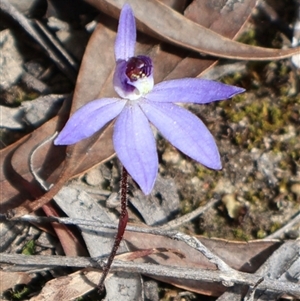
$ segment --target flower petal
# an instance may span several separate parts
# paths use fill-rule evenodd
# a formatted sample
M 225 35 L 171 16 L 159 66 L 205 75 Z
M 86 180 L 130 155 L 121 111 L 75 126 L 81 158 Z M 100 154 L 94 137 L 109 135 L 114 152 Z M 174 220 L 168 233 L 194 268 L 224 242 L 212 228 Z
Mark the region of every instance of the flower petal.
M 92 135 L 99 130 L 106 124 L 114 118 L 121 112 L 125 105 L 126 101 L 116 98 L 102 98 L 90 102 L 82 107 L 73 114 L 68 121 L 65 126 L 54 141 L 54 145 L 70 145 L 75 143 Z
M 214 81 L 195 78 L 186 78 L 182 79 L 178 79 L 166 81 L 156 84 L 152 90 L 145 97 L 149 100 L 156 102 L 174 102 L 183 103 L 187 102 L 192 103 L 199 103 L 203 104 L 208 103 L 219 100 L 223 100 L 232 97 L 237 94 L 244 92 L 245 90 L 241 88 L 224 84 L 219 82 Z
M 140 106 L 150 121 L 162 134 L 165 138 L 169 140 L 171 144 L 193 159 L 206 166 L 213 169 L 221 169 L 221 165 L 220 156 L 215 142 L 213 137 L 207 128 L 201 120 L 191 113 L 183 108 L 170 103 L 158 103 L 145 101 L 141 101 Z
M 136 40 L 136 27 L 134 15 L 132 10 L 129 4 L 125 4 L 122 9 L 120 15 L 118 29 L 115 44 L 115 55 L 116 61 L 120 60 L 126 60 L 134 55 L 134 51 Z
M 126 105 L 122 112 L 116 120 L 113 138 L 114 146 L 119 159 L 133 179 L 135 180 L 146 195 L 150 193 L 153 188 L 157 174 L 158 168 L 158 160 L 155 141 L 149 122 L 144 114 L 137 104 L 129 104 L 131 105 Z

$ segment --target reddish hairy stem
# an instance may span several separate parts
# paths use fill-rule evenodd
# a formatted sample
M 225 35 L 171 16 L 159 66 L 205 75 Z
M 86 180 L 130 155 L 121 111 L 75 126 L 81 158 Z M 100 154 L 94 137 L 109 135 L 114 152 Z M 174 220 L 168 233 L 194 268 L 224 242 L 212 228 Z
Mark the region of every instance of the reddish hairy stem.
M 104 269 L 100 280 L 98 286 L 99 293 L 101 293 L 104 289 L 104 282 L 109 272 L 112 263 L 119 247 L 123 237 L 127 224 L 128 220 L 127 203 L 127 184 L 128 174 L 125 168 L 123 167 L 121 179 L 121 211 L 119 220 L 118 231 L 115 239 L 114 244 Z

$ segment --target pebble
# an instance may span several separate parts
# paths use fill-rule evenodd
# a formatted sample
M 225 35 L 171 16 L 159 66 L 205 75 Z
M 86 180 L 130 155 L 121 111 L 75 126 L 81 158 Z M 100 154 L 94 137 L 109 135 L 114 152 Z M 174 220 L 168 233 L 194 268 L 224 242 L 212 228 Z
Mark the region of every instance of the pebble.
M 221 178 L 217 183 L 213 191 L 216 193 L 221 194 L 231 194 L 235 191 L 235 187 L 232 185 L 230 180 L 228 179 Z
M 226 207 L 229 217 L 233 219 L 237 219 L 239 216 L 242 206 L 236 199 L 235 195 L 233 194 L 227 194 L 222 197 L 222 201 L 223 203 Z
M 292 184 L 290 190 L 291 188 L 291 192 L 295 194 L 296 194 L 297 197 L 300 198 L 300 183 L 294 183 L 296 184 Z
M 85 177 L 85 180 L 87 184 L 93 186 L 97 186 L 103 183 L 104 181 L 104 179 L 101 172 L 98 168 L 94 168 L 87 172 L 87 173 Z
M 30 16 L 41 7 L 44 6 L 46 1 L 44 0 L 9 0 L 8 2 L 14 6 L 18 11 L 27 16 Z
M 21 55 L 16 47 L 15 43 L 16 43 L 15 39 L 12 34 L 12 32 L 8 29 L 0 31 L 0 54 L 1 52 L 0 59 L 0 89 L 6 90 L 12 86 L 20 77 L 24 71 L 22 67 L 23 61 Z
M 163 153 L 162 157 L 163 161 L 167 163 L 178 164 L 181 159 L 179 152 L 173 149 L 168 149 Z

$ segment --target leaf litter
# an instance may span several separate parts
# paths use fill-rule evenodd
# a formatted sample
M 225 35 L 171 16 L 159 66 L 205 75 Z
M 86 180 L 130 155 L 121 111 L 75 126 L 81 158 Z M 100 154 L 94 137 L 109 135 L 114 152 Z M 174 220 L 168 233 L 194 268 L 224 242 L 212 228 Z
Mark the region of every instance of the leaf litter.
M 204 203 L 214 194 L 219 198 L 226 196 L 227 192 L 223 179 L 229 179 L 236 201 L 246 210 L 229 219 L 226 206 L 219 204 L 194 222 L 180 227 L 186 232 L 226 238 L 247 240 L 255 238 L 264 238 L 290 220 L 297 211 L 299 194 L 293 192 L 299 180 L 299 143 L 297 143 L 299 113 L 299 90 L 289 97 L 294 70 L 288 60 L 269 63 L 250 64 L 247 71 L 241 74 L 227 75 L 223 80 L 228 84 L 238 83 L 251 91 L 248 96 L 235 102 L 231 100 L 207 108 L 191 107 L 195 112 L 205 118 L 205 122 L 216 135 L 225 162 L 223 171 L 218 174 L 193 165 L 191 161 L 179 154 L 176 165 L 168 163 L 167 158 L 174 157 L 174 149 L 160 138 L 158 144 L 162 159 L 160 169 L 160 175 L 174 179 L 181 202 L 181 210 L 184 214 Z M 21 205 L 20 213 L 29 212 L 33 209 L 24 210 L 31 200 L 44 193 L 30 171 L 30 166 L 24 158 L 32 158 L 33 166 L 39 177 L 50 183 L 57 183 L 57 191 L 71 178 L 81 174 L 95 165 L 110 160 L 114 153 L 111 143 L 111 126 L 98 136 L 67 150 L 67 156 L 64 165 L 64 148 L 56 149 L 51 146 L 51 142 L 43 144 L 54 132 L 62 127 L 69 114 L 66 105 L 55 118 L 45 123 L 27 136 L 4 149 L 1 154 L 4 181 L 1 185 L 4 191 L 1 209 L 5 212 Z M 88 101 L 103 95 L 112 95 L 111 78 L 114 66 L 112 53 L 108 51 L 99 51 L 104 44 L 106 49 L 112 49 L 115 34 L 116 22 L 103 15 L 102 20 L 93 34 L 87 47 L 80 69 L 72 103 L 71 113 Z M 168 78 L 199 75 L 216 61 L 211 58 L 199 59 L 199 55 L 191 50 L 194 46 L 188 43 L 183 46 L 190 50 L 162 44 L 157 44 L 157 40 L 140 34 L 139 53 L 148 53 L 154 60 L 156 81 Z M 158 12 L 150 16 L 144 6 L 133 7 L 140 24 L 140 29 L 157 37 L 164 34 L 155 31 L 158 23 L 150 18 L 160 16 L 159 8 L 163 8 L 163 12 L 169 14 L 167 20 L 184 22 L 194 30 L 196 26 L 186 20 L 189 18 L 230 38 L 234 37 L 242 27 L 254 5 L 254 1 L 249 1 L 243 5 L 239 3 L 234 6 L 234 12 L 240 11 L 237 23 L 225 26 L 222 17 L 226 19 L 226 9 L 228 14 L 233 13 L 226 6 L 221 9 L 217 7 L 211 8 L 215 13 L 212 23 L 204 18 L 193 19 L 192 13 L 202 8 L 200 2 L 195 1 L 185 11 L 185 19 L 155 1 L 149 1 L 148 5 Z M 100 235 L 92 236 L 90 244 L 87 234 L 82 234 L 91 256 L 101 256 L 97 251 L 101 245 Z M 115 161 L 110 161 L 105 165 L 115 170 L 113 177 L 114 182 L 103 181 L 102 186 L 114 191 L 118 191 L 118 174 Z M 107 2 L 107 6 L 100 6 L 104 13 L 117 17 L 123 1 Z M 140 216 L 150 216 L 146 206 L 138 206 L 138 212 L 132 209 L 132 217 L 135 221 Z M 94 207 L 81 209 L 77 214 L 82 217 L 84 211 L 90 219 Z M 158 191 L 156 204 L 168 202 L 168 195 L 162 197 Z M 183 40 L 176 41 L 183 35 L 177 35 L 171 42 L 182 47 Z M 151 248 L 155 247 L 154 238 L 148 239 L 142 236 L 151 245 L 144 248 Z M 197 291 L 191 283 L 186 283 L 183 287 L 188 290 Z M 163 37 L 169 41 L 172 34 L 172 28 L 165 27 L 169 34 Z M 78 198 L 69 199 L 71 193 L 67 192 L 62 201 L 73 201 Z M 70 212 L 66 209 L 65 213 L 72 217 L 76 217 L 76 208 Z M 247 25 L 250 33 L 257 29 L 262 30 L 260 26 L 252 27 Z M 207 291 L 218 295 L 216 286 Z M 50 189 L 48 200 L 57 193 Z M 227 249 L 227 244 L 221 244 L 222 253 Z M 132 182 L 130 189 L 134 193 L 137 189 Z M 293 237 L 293 231 L 286 233 L 287 237 Z M 117 284 L 113 284 L 112 289 L 106 288 L 109 294 Z M 163 247 L 165 242 L 159 242 L 157 247 Z M 272 95 L 277 100 L 269 99 L 266 95 Z M 79 204 L 90 204 L 86 199 Z M 76 195 L 85 194 L 79 190 Z M 92 204 L 97 203 L 97 196 Z M 190 31 L 189 39 L 194 31 Z M 264 260 L 270 256 L 265 254 Z M 95 250 L 89 249 L 94 245 Z M 194 14 L 199 16 L 208 14 Z

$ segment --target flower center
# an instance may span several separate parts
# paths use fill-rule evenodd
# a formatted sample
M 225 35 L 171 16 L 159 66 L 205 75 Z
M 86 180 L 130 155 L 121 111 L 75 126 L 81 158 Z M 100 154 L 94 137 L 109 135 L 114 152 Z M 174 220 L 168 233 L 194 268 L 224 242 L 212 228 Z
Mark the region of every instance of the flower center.
M 127 63 L 126 74 L 131 81 L 136 81 L 139 79 L 147 77 L 151 74 L 152 68 L 152 64 L 151 59 L 145 56 L 139 56 L 135 57 L 131 57 L 128 61 Z

